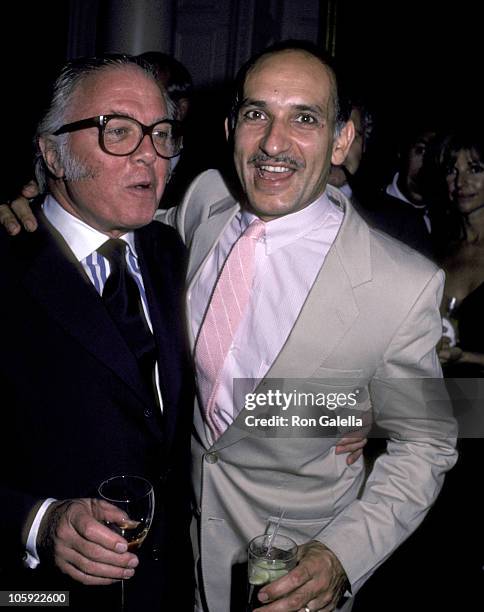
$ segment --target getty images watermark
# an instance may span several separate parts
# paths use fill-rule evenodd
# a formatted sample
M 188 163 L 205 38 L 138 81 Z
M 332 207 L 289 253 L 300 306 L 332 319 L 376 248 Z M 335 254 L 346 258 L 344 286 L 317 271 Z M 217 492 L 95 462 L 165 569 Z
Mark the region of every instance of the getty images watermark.
M 443 439 L 456 438 L 484 438 L 484 379 L 459 379 L 419 378 L 407 379 L 347 378 L 345 372 L 342 378 L 278 379 L 235 379 L 233 386 L 234 424 L 250 435 L 279 438 L 290 437 L 338 437 L 342 435 L 361 435 L 361 428 L 371 426 L 370 437 L 410 439 L 422 438 Z
M 234 402 L 238 415 L 235 421 L 235 425 L 256 436 L 275 437 L 333 437 L 342 432 L 360 431 L 366 424 L 369 409 L 368 392 L 365 385 L 361 381 L 352 379 L 324 381 L 317 379 L 265 379 L 261 381 L 252 379 L 235 379 L 234 384 Z
M 314 416 L 304 415 L 299 412 L 287 415 L 281 414 L 273 414 L 269 416 L 259 416 L 252 414 L 245 414 L 245 426 L 251 427 L 363 427 L 363 418 L 354 414 L 344 416 L 334 412 L 340 409 L 357 407 L 360 388 L 353 391 L 347 392 L 316 392 L 294 390 L 290 392 L 286 392 L 279 389 L 269 389 L 264 392 L 245 393 L 244 410 L 251 411 L 262 408 L 273 408 L 285 413 L 294 409 L 305 410 L 309 408 L 327 409 L 331 413 L 324 413 Z

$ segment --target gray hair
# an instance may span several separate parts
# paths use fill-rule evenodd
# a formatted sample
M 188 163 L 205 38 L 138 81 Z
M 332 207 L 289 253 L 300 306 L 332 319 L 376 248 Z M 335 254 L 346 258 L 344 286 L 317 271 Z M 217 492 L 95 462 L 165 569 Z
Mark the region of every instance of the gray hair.
M 73 180 L 78 180 L 89 175 L 89 171 L 85 169 L 81 161 L 74 156 L 70 150 L 68 133 L 55 136 L 53 134 L 66 123 L 67 110 L 72 103 L 79 86 L 91 75 L 102 70 L 113 68 L 133 65 L 138 67 L 159 87 L 156 78 L 156 72 L 149 63 L 138 57 L 127 55 L 107 55 L 103 57 L 79 58 L 65 64 L 54 84 L 50 105 L 37 127 L 35 137 L 35 175 L 41 192 L 45 192 L 47 188 L 47 180 L 50 173 L 45 163 L 39 144 L 40 137 L 48 140 L 48 145 L 55 150 L 59 158 L 66 168 L 66 178 Z M 176 117 L 176 107 L 165 91 L 161 90 L 167 110 L 167 118 L 172 119 Z

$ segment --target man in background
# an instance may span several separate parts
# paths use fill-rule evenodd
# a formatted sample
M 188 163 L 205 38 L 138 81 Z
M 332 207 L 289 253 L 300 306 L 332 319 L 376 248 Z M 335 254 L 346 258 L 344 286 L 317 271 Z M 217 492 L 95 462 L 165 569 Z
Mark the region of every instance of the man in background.
M 428 202 L 424 201 L 428 189 L 425 163 L 431 146 L 436 137 L 436 129 L 418 118 L 407 127 L 406 131 L 401 130 L 398 154 L 398 166 L 392 180 L 385 188 L 380 197 L 379 208 L 383 214 L 387 213 L 394 218 L 393 227 L 394 231 L 393 235 L 425 255 L 432 258 L 433 252 L 431 237 L 431 220 L 429 215 Z

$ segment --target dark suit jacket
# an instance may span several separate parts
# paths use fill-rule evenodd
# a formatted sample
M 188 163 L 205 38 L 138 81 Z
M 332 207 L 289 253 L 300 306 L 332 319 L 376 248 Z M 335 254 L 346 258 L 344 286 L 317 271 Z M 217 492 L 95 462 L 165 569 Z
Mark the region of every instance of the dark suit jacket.
M 0 589 L 23 588 L 63 588 L 71 591 L 71 609 L 100 610 L 119 609 L 120 587 L 84 587 L 67 579 L 44 561 L 36 571 L 22 569 L 21 527 L 33 503 L 48 496 L 60 499 L 96 496 L 97 485 L 104 479 L 121 472 L 146 476 L 156 487 L 156 513 L 149 536 L 139 551 L 140 563 L 135 576 L 126 583 L 127 610 L 190 610 L 192 564 L 189 541 L 190 492 L 189 477 L 189 442 L 192 419 L 192 378 L 187 356 L 183 316 L 184 250 L 175 231 L 156 222 L 136 232 L 136 241 L 157 347 L 163 405 L 163 417 L 143 386 L 134 359 L 95 290 L 62 238 L 41 215 L 39 231 L 14 238 L 0 235 L 0 319 L 4 325 L 0 343 L 1 434 L 0 455 L 0 535 L 3 549 L 0 564 Z M 182 575 L 187 588 L 178 587 Z
M 427 229 L 423 216 L 413 206 L 383 192 L 372 201 L 372 208 L 366 208 L 357 205 L 358 212 L 362 215 L 369 225 L 384 232 L 406 244 L 429 258 L 433 259 L 433 251 L 431 237 Z

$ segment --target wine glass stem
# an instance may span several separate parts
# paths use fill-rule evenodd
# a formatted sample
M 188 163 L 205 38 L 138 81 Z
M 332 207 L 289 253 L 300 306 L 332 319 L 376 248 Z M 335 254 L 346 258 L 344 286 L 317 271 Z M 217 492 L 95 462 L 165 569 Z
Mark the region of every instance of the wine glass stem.
M 125 608 L 125 591 L 124 580 L 121 580 L 121 612 L 124 612 Z

